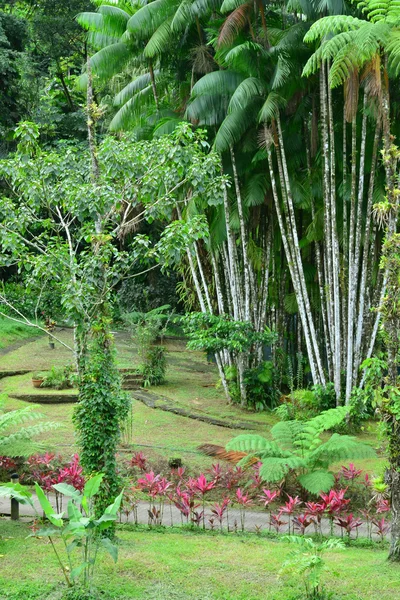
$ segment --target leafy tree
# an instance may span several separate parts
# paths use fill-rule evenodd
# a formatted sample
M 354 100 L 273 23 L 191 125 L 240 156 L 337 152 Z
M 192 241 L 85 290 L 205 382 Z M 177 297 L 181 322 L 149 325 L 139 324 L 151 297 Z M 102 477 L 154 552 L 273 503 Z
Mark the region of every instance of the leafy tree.
M 262 436 L 250 434 L 239 435 L 227 444 L 226 449 L 249 453 L 249 457 L 257 457 L 262 463 L 260 474 L 265 481 L 272 482 L 280 481 L 292 471 L 296 472 L 298 481 L 302 487 L 313 494 L 329 491 L 334 483 L 334 474 L 328 470 L 330 465 L 342 460 L 358 458 L 367 458 L 374 457 L 375 453 L 372 447 L 359 441 L 354 437 L 334 433 L 326 442 L 321 439 L 322 433 L 339 425 L 346 417 L 348 411 L 347 407 L 340 407 L 326 411 L 306 422 L 298 421 L 282 421 L 273 426 L 271 430 L 272 440 L 268 440 Z

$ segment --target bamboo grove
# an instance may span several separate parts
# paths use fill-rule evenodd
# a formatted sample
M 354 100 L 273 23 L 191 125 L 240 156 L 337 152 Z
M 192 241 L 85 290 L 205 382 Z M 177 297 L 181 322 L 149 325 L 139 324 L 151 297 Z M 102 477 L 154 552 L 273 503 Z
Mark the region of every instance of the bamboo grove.
M 133 130 L 139 139 L 170 133 L 183 120 L 206 130 L 209 142 L 219 155 L 223 196 L 216 194 L 216 202 L 191 199 L 190 191 L 176 207 L 175 218 L 182 225 L 201 215 L 207 220 L 207 236 L 188 240 L 185 265 L 180 267 L 184 284 L 195 290 L 195 305 L 205 314 L 230 315 L 235 321 L 249 321 L 256 333 L 269 327 L 279 334 L 273 348 L 275 360 L 281 350 L 300 361 L 306 356 L 313 384 L 333 383 L 338 404 L 350 401 L 353 388 L 363 385 L 362 361 L 371 356 L 379 343 L 380 319 L 379 307 L 385 295 L 388 274 L 378 268 L 385 234 L 397 231 L 397 154 L 400 58 L 400 0 L 368 0 L 352 3 L 337 0 L 276 2 L 232 0 L 160 0 L 147 3 L 110 0 L 77 17 L 78 21 L 89 33 L 90 66 L 100 90 L 104 85 L 113 97 L 113 108 L 107 110 L 110 131 Z M 238 372 L 242 404 L 246 404 L 245 371 L 262 363 L 263 351 L 261 343 L 255 353 L 239 352 L 234 358 Z M 228 396 L 226 373 L 233 360 L 229 352 L 220 352 L 216 361 Z

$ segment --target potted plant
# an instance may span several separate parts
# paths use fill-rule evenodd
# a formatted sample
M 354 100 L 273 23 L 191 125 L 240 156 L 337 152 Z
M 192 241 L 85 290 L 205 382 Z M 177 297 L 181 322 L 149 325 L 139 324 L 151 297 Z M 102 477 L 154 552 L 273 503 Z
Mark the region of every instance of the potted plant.
M 40 388 L 45 378 L 45 376 L 43 373 L 39 372 L 34 372 L 32 375 L 32 381 L 33 387 L 38 388 Z

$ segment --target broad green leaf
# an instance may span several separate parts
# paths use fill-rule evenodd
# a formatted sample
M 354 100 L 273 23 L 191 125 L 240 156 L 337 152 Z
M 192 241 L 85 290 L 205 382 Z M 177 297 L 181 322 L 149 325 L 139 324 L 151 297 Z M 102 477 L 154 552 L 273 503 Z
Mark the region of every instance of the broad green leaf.
M 67 505 L 68 511 L 68 517 L 70 521 L 79 521 L 81 517 L 82 516 L 80 511 L 74 503 L 73 500 L 69 500 Z
M 73 498 L 76 502 L 81 502 L 82 496 L 80 492 L 75 488 L 71 485 L 64 483 L 59 483 L 61 484 L 57 484 L 53 485 L 53 488 L 64 495 Z
M 86 562 L 82 563 L 73 569 L 72 570 L 70 576 L 71 574 L 71 579 L 73 580 L 77 579 L 84 570 L 84 569 L 90 565 L 90 563 L 89 562 Z
M 113 559 L 116 564 L 118 557 L 118 547 L 111 542 L 109 538 L 101 538 L 101 543 L 105 549 L 106 549 Z
M 54 525 L 58 527 L 63 527 L 63 520 L 59 516 L 54 513 L 54 510 L 49 501 L 42 490 L 39 485 L 35 481 L 35 490 L 40 504 L 42 509 L 46 516 L 51 522 Z
M 83 495 L 87 498 L 91 498 L 97 494 L 100 488 L 101 483 L 104 477 L 104 474 L 100 473 L 100 474 L 95 475 L 89 479 L 85 485 L 83 492 Z
M 59 533 L 59 529 L 49 528 L 43 528 L 35 532 L 30 534 L 28 537 L 46 537 L 54 535 Z
M 123 489 L 120 494 L 115 498 L 114 502 L 105 509 L 104 515 L 112 515 L 116 516 L 119 510 L 122 501 L 123 495 Z

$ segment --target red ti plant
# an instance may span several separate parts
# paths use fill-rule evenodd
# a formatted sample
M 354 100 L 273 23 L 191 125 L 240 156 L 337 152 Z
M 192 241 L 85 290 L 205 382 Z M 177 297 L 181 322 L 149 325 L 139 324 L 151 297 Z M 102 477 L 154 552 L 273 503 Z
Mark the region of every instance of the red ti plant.
M 284 506 L 280 507 L 280 514 L 287 514 L 289 519 L 288 523 L 289 531 L 289 535 L 291 531 L 291 515 L 295 512 L 296 508 L 302 504 L 302 502 L 297 495 L 295 498 L 294 498 L 289 495 L 288 496 L 288 501 L 286 502 Z
M 187 486 L 197 493 L 201 495 L 202 499 L 202 506 L 203 510 L 202 513 L 203 529 L 205 529 L 205 495 L 214 488 L 216 484 L 215 480 L 208 482 L 203 472 L 197 479 L 190 479 Z
M 241 530 L 244 531 L 245 523 L 245 515 L 246 507 L 250 506 L 252 504 L 252 500 L 251 499 L 248 495 L 243 493 L 239 487 L 236 491 L 236 501 L 238 502 L 239 506 L 241 526 Z
M 279 497 L 280 493 L 280 491 L 271 491 L 267 489 L 264 488 L 262 494 L 258 496 L 258 497 L 263 504 L 264 504 L 265 508 Z
M 213 477 L 213 481 L 217 484 L 219 483 L 222 477 L 223 473 L 222 466 L 218 463 L 214 464 L 212 464 L 211 468 L 206 471 L 208 473 Z
M 271 529 L 271 525 L 275 529 L 277 533 L 279 533 L 281 526 L 285 525 L 288 523 L 285 521 L 281 520 L 281 514 L 280 512 L 277 514 L 270 513 L 270 519 L 269 524 Z
M 351 513 L 344 517 L 337 517 L 335 522 L 341 529 L 346 531 L 349 539 L 353 530 L 357 530 L 362 524 L 362 520 L 354 518 L 353 514 Z
M 145 472 L 147 469 L 147 460 L 143 453 L 143 452 L 140 451 L 133 454 L 133 455 L 130 462 L 130 466 L 138 468 L 140 471 Z
M 322 517 L 325 511 L 325 503 L 307 502 L 306 505 L 306 512 L 309 516 L 311 518 L 311 522 L 314 523 L 315 533 L 319 533 L 322 534 Z
M 251 477 L 251 482 L 252 480 L 251 486 L 255 491 L 256 492 L 260 490 L 261 489 L 264 482 L 260 475 L 260 469 L 262 465 L 262 462 L 257 462 L 257 463 L 253 465 L 253 469 L 254 473 Z
M 371 522 L 376 528 L 376 529 L 375 533 L 379 535 L 383 543 L 384 538 L 390 527 L 390 523 L 386 522 L 384 517 L 380 518 L 382 519 L 375 519 Z
M 293 520 L 294 529 L 296 529 L 301 533 L 299 534 L 304 535 L 307 528 L 312 522 L 312 518 L 306 513 L 294 517 Z
M 371 524 L 373 520 L 373 516 L 368 508 L 366 509 L 359 510 L 364 519 L 364 521 L 367 527 L 367 535 L 370 540 L 372 536 L 372 531 Z
M 361 475 L 362 471 L 361 469 L 356 469 L 353 463 L 350 463 L 348 467 L 342 466 L 339 473 L 345 480 L 349 481 L 353 481 Z
M 320 496 L 323 501 L 325 506 L 325 510 L 330 520 L 330 532 L 333 536 L 333 522 L 335 517 L 343 511 L 350 501 L 349 499 L 345 499 L 344 496 L 347 491 L 347 488 L 337 490 L 330 490 L 328 494 L 321 493 Z
M 181 516 L 181 522 L 183 522 L 183 517 L 186 517 L 186 521 L 189 522 L 189 517 L 200 505 L 195 503 L 193 499 L 193 495 L 190 490 L 182 491 L 178 485 L 175 491 L 175 497 L 170 495 L 170 500 L 172 500 L 177 508 L 180 512 Z
M 389 500 L 385 499 L 382 499 L 378 501 L 376 507 L 376 512 L 379 513 L 389 512 L 390 510 L 390 504 Z
M 220 524 L 220 528 L 222 532 L 223 526 L 223 519 L 226 511 L 227 511 L 230 500 L 228 497 L 224 497 L 221 503 L 215 503 L 211 509 L 212 514 L 217 518 Z

